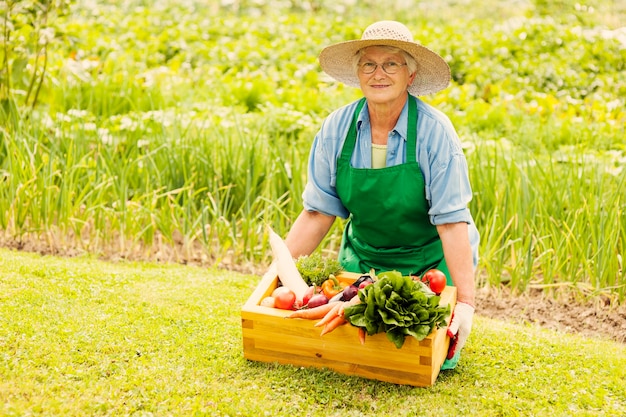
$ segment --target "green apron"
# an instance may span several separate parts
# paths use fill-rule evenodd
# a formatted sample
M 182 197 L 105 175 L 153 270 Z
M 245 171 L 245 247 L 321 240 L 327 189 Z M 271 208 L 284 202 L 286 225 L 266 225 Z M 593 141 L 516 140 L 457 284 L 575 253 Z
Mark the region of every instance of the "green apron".
M 376 272 L 396 270 L 405 275 L 420 275 L 428 269 L 435 268 L 442 270 L 448 278 L 448 284 L 453 285 L 444 259 L 442 246 L 436 227 L 430 223 L 428 214 L 429 206 L 425 196 L 425 182 L 416 158 L 417 122 L 417 104 L 413 97 L 409 95 L 408 125 L 405 163 L 380 169 L 352 168 L 350 161 L 357 139 L 356 122 L 365 102 L 365 97 L 357 105 L 350 128 L 337 163 L 337 175 L 336 188 L 341 201 L 351 214 L 345 227 L 338 259 L 345 270 L 358 273 L 367 273 L 373 268 Z

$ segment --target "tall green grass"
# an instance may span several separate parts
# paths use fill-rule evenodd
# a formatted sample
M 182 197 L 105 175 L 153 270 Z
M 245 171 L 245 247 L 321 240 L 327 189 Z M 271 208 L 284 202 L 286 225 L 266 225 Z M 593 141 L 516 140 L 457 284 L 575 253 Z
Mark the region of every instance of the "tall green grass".
M 487 272 L 485 279 L 492 285 L 508 280 L 513 287 L 521 290 L 530 286 L 549 287 L 566 285 L 590 296 L 612 291 L 620 298 L 624 297 L 625 276 L 622 261 L 624 246 L 626 195 L 625 177 L 614 161 L 575 150 L 568 154 L 538 156 L 531 152 L 524 152 L 518 149 L 513 152 L 507 144 L 492 143 L 474 151 L 470 158 L 471 176 L 477 180 L 475 198 L 472 206 L 482 233 L 482 266 Z
M 0 168 L 0 227 L 5 240 L 41 239 L 52 250 L 66 248 L 125 257 L 205 262 L 223 266 L 264 265 L 271 260 L 265 224 L 284 235 L 300 210 L 310 143 L 325 114 L 358 96 L 358 91 L 330 82 L 319 70 L 315 57 L 327 43 L 358 37 L 373 15 L 405 21 L 419 40 L 445 56 L 454 72 L 451 87 L 427 100 L 450 115 L 465 145 L 475 197 L 470 206 L 482 235 L 479 275 L 481 283 L 495 285 L 504 282 L 521 291 L 534 286 L 592 296 L 602 294 L 622 302 L 626 297 L 626 280 L 623 263 L 626 241 L 625 199 L 626 49 L 614 16 L 626 16 L 626 11 L 605 0 L 592 10 L 566 0 L 552 6 L 538 1 L 494 17 L 489 11 L 505 5 L 495 0 L 481 8 L 425 6 L 405 10 L 399 2 L 376 13 L 376 6 L 365 11 L 343 3 L 320 3 L 321 9 L 305 11 L 294 6 L 276 9 L 275 19 L 259 19 L 254 5 L 235 10 L 199 2 L 160 2 L 158 7 L 145 7 L 141 2 L 73 3 L 70 11 L 52 22 L 57 33 L 47 52 L 48 67 L 38 106 L 31 110 L 20 99 L 24 80 L 15 72 L 21 59 L 35 59 L 13 52 L 0 71 L 0 77 L 13 71 L 12 92 L 1 91 Z M 320 248 L 332 257 L 340 241 L 342 222 L 338 222 Z M 343 17 L 347 9 L 355 15 L 349 23 Z
M 183 247 L 199 243 L 212 253 L 232 251 L 240 259 L 264 259 L 263 240 L 263 223 L 271 223 L 283 230 L 299 202 L 289 197 L 301 194 L 306 161 L 293 147 L 289 137 L 269 136 L 261 131 L 213 128 L 201 131 L 183 124 L 176 114 L 154 116 L 162 124 L 171 124 L 166 133 L 150 129 L 150 122 L 131 120 L 124 122 L 134 126 L 127 133 L 105 129 L 89 130 L 72 120 L 51 138 L 49 132 L 24 127 L 19 131 L 23 136 L 4 141 L 4 184 L 0 224 L 5 231 L 18 237 L 33 234 L 71 235 L 87 250 L 112 249 L 123 253 L 141 246 L 152 246 L 158 234 L 160 240 L 173 244 L 182 239 Z

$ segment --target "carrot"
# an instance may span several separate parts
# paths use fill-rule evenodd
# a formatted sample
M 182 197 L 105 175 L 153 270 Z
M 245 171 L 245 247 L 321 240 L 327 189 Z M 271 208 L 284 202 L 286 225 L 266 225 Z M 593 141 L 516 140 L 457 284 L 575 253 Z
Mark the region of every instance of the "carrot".
M 358 330 L 358 334 L 360 343 L 363 345 L 365 344 L 366 332 L 365 328 L 359 327 Z
M 358 296 L 355 296 L 350 300 L 346 302 L 344 302 L 337 313 L 338 315 L 343 317 L 344 315 L 344 309 L 347 307 L 361 303 L 360 302 L 360 300 Z
M 320 319 L 324 317 L 338 302 L 333 302 L 316 307 L 307 309 L 303 309 L 295 311 L 286 317 L 289 318 L 315 319 Z
M 298 300 L 302 300 L 305 293 L 309 287 L 304 280 L 298 270 L 294 260 L 285 242 L 268 226 L 270 244 L 276 264 L 278 276 L 282 284 L 294 292 Z
M 335 316 L 335 317 L 325 324 L 323 329 L 320 335 L 321 336 L 332 331 L 338 327 L 348 322 L 344 319 L 344 317 L 339 316 Z
M 315 327 L 319 327 L 326 324 L 336 317 L 338 317 L 338 314 L 339 310 L 344 303 L 345 302 L 336 302 L 333 306 L 326 314 L 323 318 L 314 325 Z

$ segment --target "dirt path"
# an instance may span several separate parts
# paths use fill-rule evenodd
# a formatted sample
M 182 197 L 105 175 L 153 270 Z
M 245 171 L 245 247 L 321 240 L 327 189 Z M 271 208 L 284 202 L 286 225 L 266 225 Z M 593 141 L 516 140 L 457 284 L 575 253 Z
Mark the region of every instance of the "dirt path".
M 487 289 L 477 291 L 477 305 L 476 314 L 486 317 L 520 323 L 527 323 L 555 330 L 571 333 L 578 333 L 588 337 L 605 338 L 626 344 L 626 305 L 615 307 L 599 300 L 595 303 L 584 304 L 570 300 L 566 301 L 558 301 L 553 297 L 545 295 L 542 291 L 537 290 L 518 296 L 512 295 L 508 289 L 504 288 L 496 291 Z

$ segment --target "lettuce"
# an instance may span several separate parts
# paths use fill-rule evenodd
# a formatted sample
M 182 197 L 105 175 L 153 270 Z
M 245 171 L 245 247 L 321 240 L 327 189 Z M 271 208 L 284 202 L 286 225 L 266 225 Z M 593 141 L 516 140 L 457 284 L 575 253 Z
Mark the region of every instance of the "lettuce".
M 423 341 L 436 327 L 444 326 L 447 318 L 450 314 L 450 306 L 439 306 L 440 298 L 421 282 L 415 281 L 410 276 L 403 276 L 397 270 L 379 273 L 377 281 L 359 291 L 358 295 L 361 303 L 345 308 L 344 313 L 348 322 L 357 327 L 365 328 L 368 335 L 385 332 L 388 339 L 399 349 L 403 346 L 406 336 L 411 336 Z

